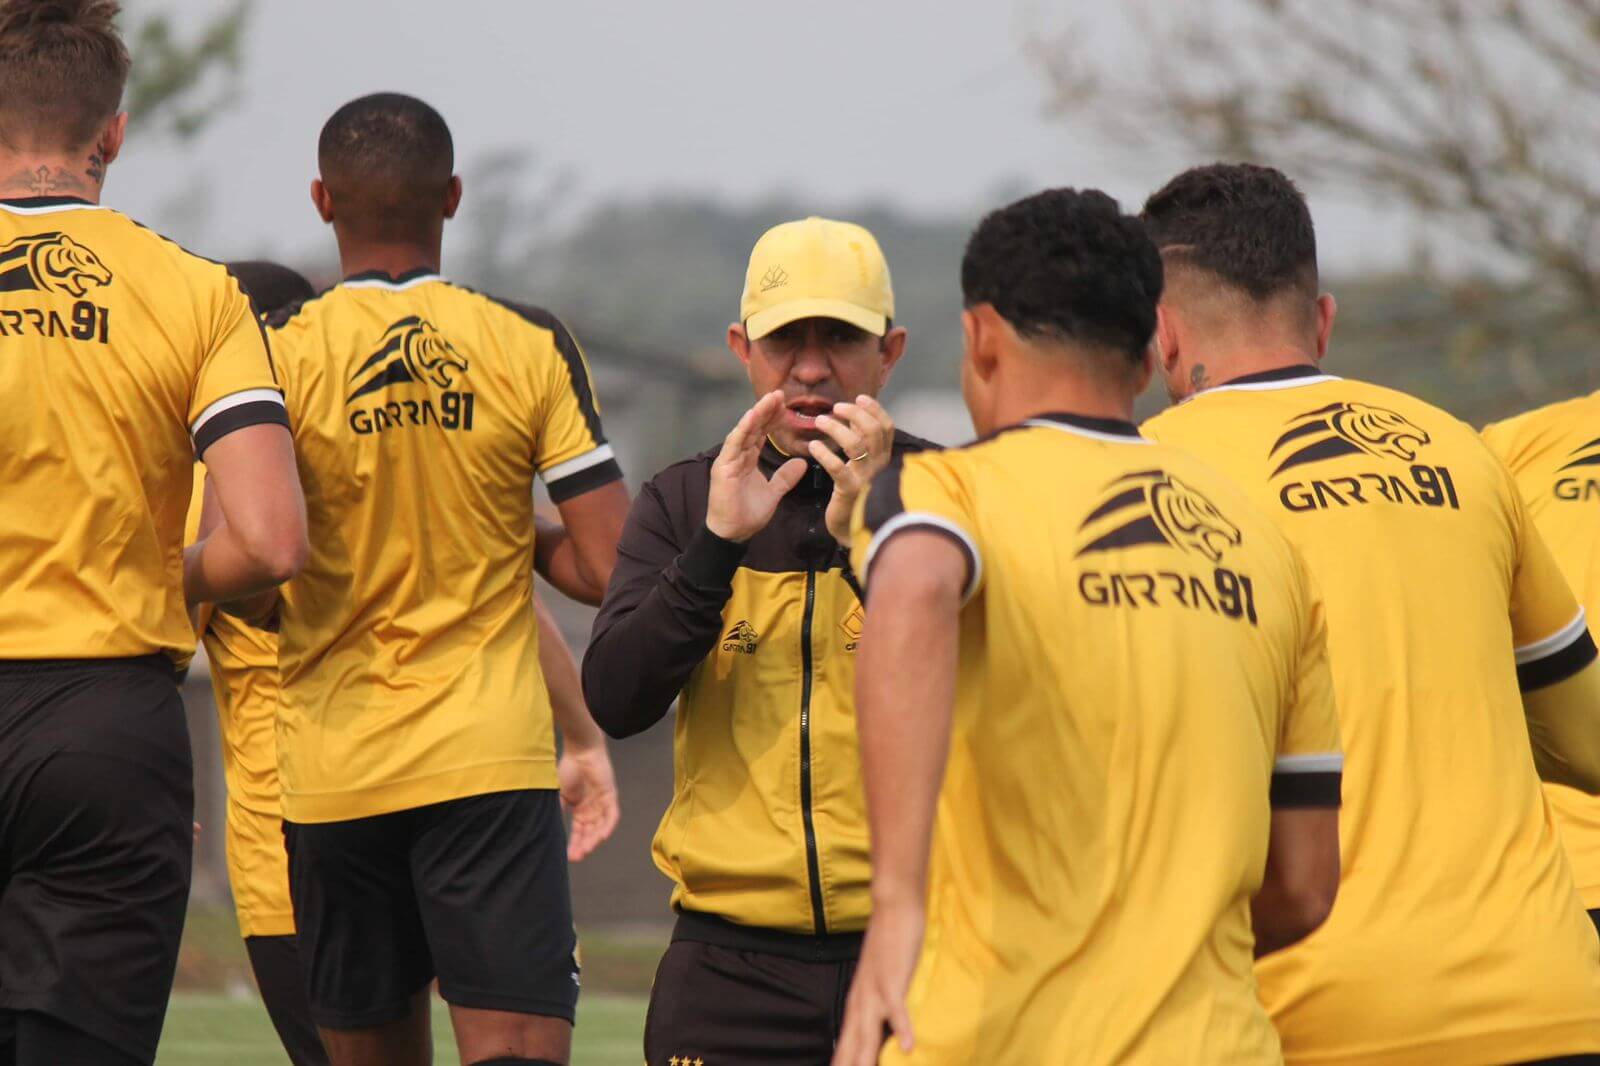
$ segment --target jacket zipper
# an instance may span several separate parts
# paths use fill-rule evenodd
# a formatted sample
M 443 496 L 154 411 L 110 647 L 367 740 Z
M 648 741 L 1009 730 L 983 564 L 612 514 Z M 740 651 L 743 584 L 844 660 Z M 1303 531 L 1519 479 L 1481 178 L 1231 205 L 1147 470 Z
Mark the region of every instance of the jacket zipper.
M 810 710 L 813 674 L 812 623 L 815 599 L 815 570 L 808 569 L 806 573 L 806 593 L 801 635 L 802 639 L 802 677 L 800 727 L 800 790 L 812 910 L 816 935 L 824 935 L 828 933 L 820 879 L 820 865 L 812 812 L 812 768 L 811 761 Z

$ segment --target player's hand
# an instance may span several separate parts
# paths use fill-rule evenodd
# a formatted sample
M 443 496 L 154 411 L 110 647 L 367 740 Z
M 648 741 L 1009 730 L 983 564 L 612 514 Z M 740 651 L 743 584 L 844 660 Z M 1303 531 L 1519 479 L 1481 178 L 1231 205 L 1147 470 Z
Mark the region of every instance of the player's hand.
M 804 459 L 793 458 L 783 464 L 768 481 L 760 469 L 759 457 L 769 431 L 785 413 L 782 391 L 774 391 L 762 397 L 747 411 L 727 437 L 710 473 L 706 525 L 711 532 L 729 541 L 746 542 L 769 523 L 780 501 L 798 484 L 807 469 Z
M 568 848 L 569 862 L 580 862 L 612 835 L 618 823 L 620 814 L 615 774 L 606 746 L 601 743 L 595 746 L 579 749 L 569 744 L 558 762 L 558 778 L 563 809 L 571 814 Z
M 832 1062 L 833 1066 L 876 1066 L 885 1041 L 885 1025 L 891 1029 L 902 1051 L 909 1052 L 914 1048 L 914 1037 L 905 999 L 921 949 L 925 922 L 922 906 L 876 907 L 870 919 L 859 962 L 848 998 L 840 1037 Z
M 849 547 L 850 521 L 856 501 L 878 472 L 888 465 L 892 455 L 894 425 L 887 411 L 872 397 L 861 395 L 854 403 L 842 402 L 834 406 L 832 415 L 818 416 L 816 424 L 838 448 L 837 452 L 824 441 L 811 441 L 808 446 L 810 453 L 834 480 L 834 489 L 825 513 L 827 529 L 840 544 Z

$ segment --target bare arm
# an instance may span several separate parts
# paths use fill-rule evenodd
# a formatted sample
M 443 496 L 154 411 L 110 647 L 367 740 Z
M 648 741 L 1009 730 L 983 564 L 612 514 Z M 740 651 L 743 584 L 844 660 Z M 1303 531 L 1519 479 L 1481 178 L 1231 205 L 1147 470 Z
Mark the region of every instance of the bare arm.
M 214 527 L 184 553 L 184 590 L 188 603 L 236 601 L 267 590 L 297 574 L 309 556 L 306 513 L 289 430 L 278 424 L 262 424 L 244 427 L 210 444 L 203 456 L 209 476 L 207 507 L 214 487 L 219 515 L 212 515 Z
M 904 1001 L 922 944 L 928 862 L 935 814 L 952 728 L 961 604 L 969 566 L 965 555 L 943 535 L 910 529 L 884 544 L 873 563 L 866 621 L 860 644 L 856 690 L 858 725 L 872 849 L 872 914 L 834 1063 L 838 1066 L 868 1066 L 877 1061 L 886 1022 L 893 1029 L 903 1049 L 910 1050 L 914 1039 Z
M 581 861 L 612 835 L 620 818 L 615 775 L 604 736 L 585 705 L 576 661 L 548 607 L 536 594 L 534 604 L 539 627 L 539 652 L 541 669 L 548 689 L 556 729 L 563 741 L 563 748 L 558 767 L 563 805 L 573 814 L 568 849 L 569 862 Z
M 616 547 L 631 503 L 623 482 L 615 481 L 557 504 L 563 522 L 558 526 L 543 520 L 536 520 L 535 568 L 538 573 L 571 599 L 590 605 L 598 605 L 603 597 L 616 561 Z
M 1325 921 L 1336 896 L 1340 875 L 1338 807 L 1291 807 L 1272 810 L 1269 847 L 1263 884 L 1250 904 L 1258 957 L 1289 946 L 1309 935 Z

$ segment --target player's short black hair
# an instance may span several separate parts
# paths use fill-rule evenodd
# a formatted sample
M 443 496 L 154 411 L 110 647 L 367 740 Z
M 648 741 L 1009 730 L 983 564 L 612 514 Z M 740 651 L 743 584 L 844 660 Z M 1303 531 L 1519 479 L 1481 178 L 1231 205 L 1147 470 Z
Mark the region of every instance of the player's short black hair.
M 408 95 L 387 92 L 367 95 L 343 105 L 326 122 L 319 137 L 318 156 L 322 180 L 334 197 L 336 209 L 346 226 L 361 236 L 408 239 L 441 223 L 443 194 L 454 171 L 453 139 L 444 118 L 429 104 Z
M 1156 327 L 1156 307 L 1162 290 L 1163 268 L 1160 256 L 1136 218 L 1123 213 L 1114 199 L 1100 191 L 1059 188 L 1037 193 L 988 214 L 967 241 L 960 278 L 966 307 L 989 303 L 1023 337 L 1050 337 L 1117 352 L 1138 366 Z
M 258 317 L 270 314 L 288 306 L 312 298 L 316 291 L 305 277 L 289 267 L 273 262 L 261 260 L 229 262 L 228 269 L 238 281 Z
M 55 151 L 82 148 L 94 139 L 118 109 L 130 68 L 129 54 L 115 24 L 121 7 L 115 0 L 0 0 L 0 136 L 15 149 Z
M 1149 197 L 1140 216 L 1156 245 L 1173 261 L 1207 272 L 1260 302 L 1293 287 L 1315 297 L 1318 283 L 1315 231 L 1306 199 L 1292 180 L 1275 168 L 1260 165 L 1218 163 L 1186 170 Z

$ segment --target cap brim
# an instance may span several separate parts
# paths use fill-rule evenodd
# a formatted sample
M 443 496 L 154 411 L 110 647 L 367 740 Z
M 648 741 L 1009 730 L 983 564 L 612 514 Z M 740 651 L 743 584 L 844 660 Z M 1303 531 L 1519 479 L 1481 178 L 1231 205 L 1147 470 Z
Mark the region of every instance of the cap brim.
M 887 331 L 888 317 L 845 301 L 825 299 L 802 299 L 784 303 L 753 314 L 744 322 L 749 339 L 756 340 L 799 319 L 818 317 L 836 319 L 848 323 L 876 336 L 883 336 Z

